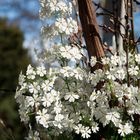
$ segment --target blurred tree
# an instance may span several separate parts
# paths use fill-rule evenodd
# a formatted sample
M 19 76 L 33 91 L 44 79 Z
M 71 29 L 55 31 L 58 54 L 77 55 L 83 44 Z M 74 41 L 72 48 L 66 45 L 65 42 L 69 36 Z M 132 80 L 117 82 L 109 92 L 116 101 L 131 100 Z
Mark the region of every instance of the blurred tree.
M 32 47 L 36 47 L 34 44 L 31 48 L 31 44 L 32 45 L 34 41 L 39 41 L 40 37 L 40 32 L 41 22 L 39 18 L 39 0 L 0 0 L 0 17 L 8 17 L 8 22 L 12 22 L 10 23 L 17 25 L 23 31 L 25 40 L 24 41 L 24 46 L 29 47 L 29 49 L 32 49 Z M 34 50 L 30 50 L 32 54 L 32 52 Z
M 31 59 L 30 59 L 28 55 L 27 50 L 22 47 L 24 38 L 23 39 L 23 34 L 20 30 L 20 29 L 15 26 L 11 25 L 8 25 L 8 23 L 6 19 L 0 19 L 0 128 L 0 140 L 14 139 L 14 136 L 16 140 L 22 140 L 23 138 L 24 133 L 22 131 L 23 128 L 20 128 L 21 125 L 20 122 L 14 97 L 16 86 L 17 88 L 18 77 L 21 70 L 24 72 Z M 5 130 L 1 128 L 3 127 L 6 126 Z M 4 124 L 4 125 L 1 124 L 5 123 Z M 13 134 L 13 139 L 12 137 Z
M 5 1 L 0 1 L 1 8 L 0 9 L 0 16 L 3 17 L 1 16 L 7 17 L 8 15 L 8 19 L 13 22 L 15 23 L 13 24 L 18 24 L 21 28 L 22 29 L 26 32 L 26 31 L 30 31 L 34 32 L 37 27 L 39 23 L 40 22 L 38 13 L 39 9 L 39 1 L 37 0 L 27 0 L 29 1 L 25 0 L 20 1 L 18 0 L 3 0 Z M 40 29 L 40 27 L 37 28 Z

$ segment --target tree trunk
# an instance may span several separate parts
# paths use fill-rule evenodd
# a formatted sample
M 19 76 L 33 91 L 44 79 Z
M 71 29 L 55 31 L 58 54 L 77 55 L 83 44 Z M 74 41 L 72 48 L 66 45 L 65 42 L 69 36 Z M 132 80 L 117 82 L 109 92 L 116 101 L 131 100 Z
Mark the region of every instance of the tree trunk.
M 98 25 L 97 23 L 96 16 L 94 8 L 92 1 L 93 0 L 78 0 L 78 4 L 80 20 L 81 21 L 82 29 L 84 36 L 89 57 L 90 59 L 92 55 L 93 56 L 94 56 L 98 59 L 99 59 L 105 55 L 104 52 L 101 41 L 99 33 Z

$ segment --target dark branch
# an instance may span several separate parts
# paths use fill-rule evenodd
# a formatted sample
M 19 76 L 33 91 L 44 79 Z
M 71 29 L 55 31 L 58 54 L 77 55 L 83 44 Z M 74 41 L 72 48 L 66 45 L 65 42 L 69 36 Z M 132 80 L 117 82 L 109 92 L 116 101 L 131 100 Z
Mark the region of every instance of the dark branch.
M 138 0 L 134 0 L 134 2 L 138 5 L 140 5 L 140 2 Z

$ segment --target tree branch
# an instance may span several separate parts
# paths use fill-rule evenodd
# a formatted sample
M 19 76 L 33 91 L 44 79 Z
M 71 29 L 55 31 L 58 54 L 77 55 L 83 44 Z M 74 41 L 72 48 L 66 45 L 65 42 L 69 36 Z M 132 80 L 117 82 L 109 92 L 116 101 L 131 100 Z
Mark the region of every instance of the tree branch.
M 91 58 L 91 56 L 96 56 L 97 58 L 98 59 L 104 56 L 105 55 L 104 52 L 102 45 L 101 40 L 99 33 L 98 25 L 97 23 L 95 11 L 92 3 L 92 0 L 78 0 L 78 4 L 80 20 L 81 21 L 82 29 L 84 36 L 87 48 L 88 54 L 89 54 L 89 58 Z

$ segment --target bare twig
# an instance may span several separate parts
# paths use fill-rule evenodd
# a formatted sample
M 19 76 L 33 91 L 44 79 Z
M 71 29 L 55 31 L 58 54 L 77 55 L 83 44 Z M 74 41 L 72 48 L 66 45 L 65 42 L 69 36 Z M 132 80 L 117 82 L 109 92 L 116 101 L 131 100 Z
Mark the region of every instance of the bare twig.
M 113 14 L 112 12 L 108 10 L 103 7 L 102 7 L 100 3 L 97 3 L 93 1 L 93 4 L 98 7 L 102 9 L 104 11 L 108 13 Z
M 140 5 L 140 2 L 138 0 L 134 0 L 134 2 L 138 5 Z

